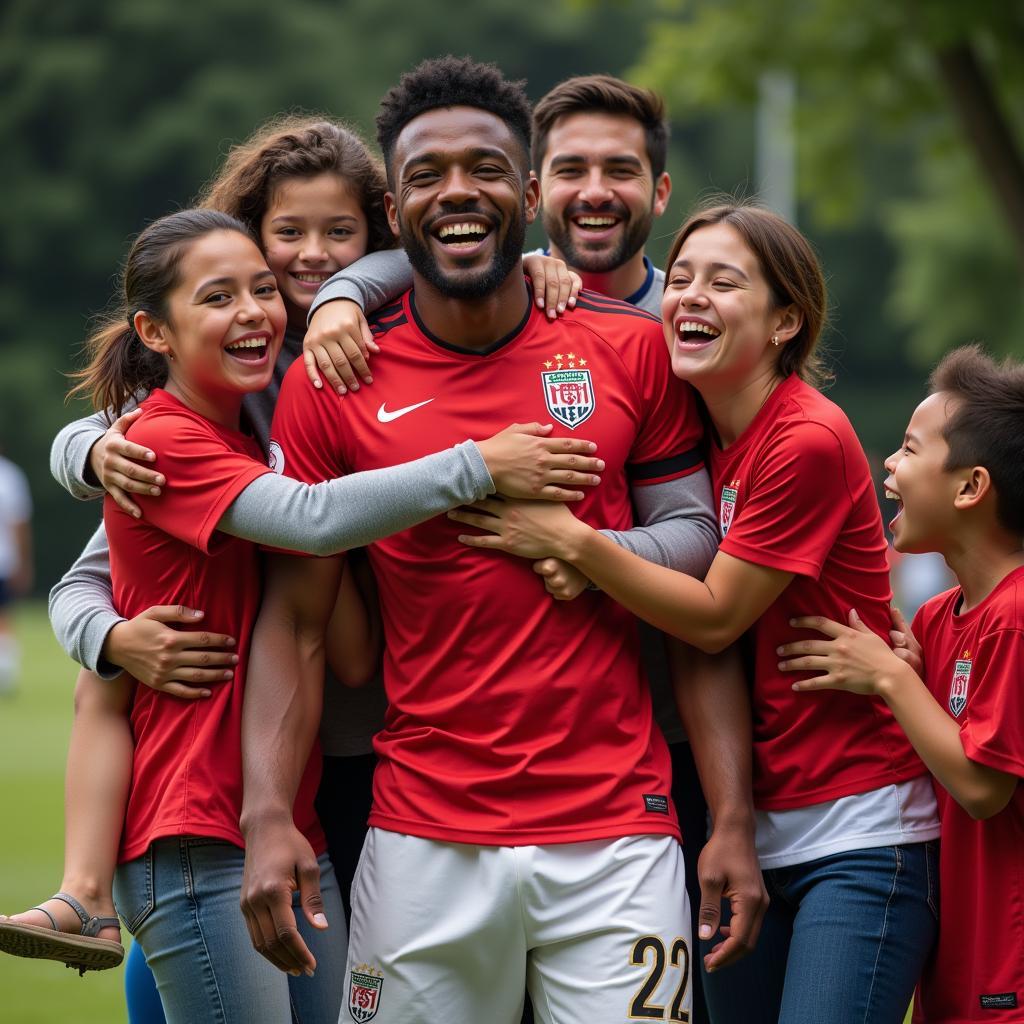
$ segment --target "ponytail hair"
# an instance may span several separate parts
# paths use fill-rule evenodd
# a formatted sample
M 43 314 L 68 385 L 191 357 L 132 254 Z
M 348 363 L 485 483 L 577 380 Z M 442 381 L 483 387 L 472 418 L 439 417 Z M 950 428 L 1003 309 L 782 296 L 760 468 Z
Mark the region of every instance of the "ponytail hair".
M 180 281 L 180 263 L 193 242 L 215 231 L 235 231 L 256 242 L 250 231 L 236 218 L 215 210 L 188 209 L 165 216 L 148 225 L 133 242 L 120 274 L 116 308 L 104 316 L 85 342 L 86 366 L 70 376 L 77 382 L 68 393 L 68 398 L 88 397 L 97 411 L 105 411 L 110 423 L 130 399 L 137 399 L 167 381 L 167 364 L 164 357 L 145 346 L 134 327 L 134 316 L 141 311 L 160 321 L 168 320 L 168 297 Z

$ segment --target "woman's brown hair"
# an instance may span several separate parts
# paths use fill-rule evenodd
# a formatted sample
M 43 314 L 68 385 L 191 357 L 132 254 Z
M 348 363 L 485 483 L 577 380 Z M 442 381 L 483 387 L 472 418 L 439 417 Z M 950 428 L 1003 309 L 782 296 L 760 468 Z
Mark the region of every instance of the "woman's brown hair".
M 191 245 L 200 238 L 217 231 L 235 231 L 255 242 L 252 233 L 237 219 L 219 211 L 206 209 L 189 209 L 165 216 L 148 225 L 133 242 L 121 272 L 116 308 L 104 317 L 84 344 L 88 362 L 85 368 L 71 375 L 77 382 L 69 393 L 68 398 L 87 396 L 97 410 L 106 412 L 109 422 L 113 421 L 128 401 L 163 385 L 168 377 L 165 358 L 145 346 L 134 328 L 134 315 L 141 310 L 160 322 L 168 319 L 168 297 L 180 281 L 181 262 Z
M 699 206 L 692 212 L 675 237 L 666 265 L 669 272 L 687 238 L 701 228 L 724 223 L 738 232 L 755 255 L 770 290 L 776 307 L 795 306 L 802 316 L 802 324 L 797 334 L 779 349 L 778 371 L 783 377 L 796 374 L 808 383 L 818 387 L 830 382 L 832 377 L 817 349 L 819 338 L 827 320 L 827 293 L 821 266 L 811 244 L 796 228 L 774 212 L 753 203 L 713 199 Z
M 220 174 L 204 188 L 196 204 L 201 207 L 221 211 L 240 219 L 258 238 L 263 217 L 278 185 L 287 178 L 309 178 L 331 172 L 342 178 L 366 217 L 368 228 L 368 253 L 392 247 L 395 243 L 386 219 L 383 202 L 386 186 L 382 165 L 372 155 L 358 134 L 346 127 L 321 116 L 284 115 L 267 122 L 247 140 L 231 148 Z

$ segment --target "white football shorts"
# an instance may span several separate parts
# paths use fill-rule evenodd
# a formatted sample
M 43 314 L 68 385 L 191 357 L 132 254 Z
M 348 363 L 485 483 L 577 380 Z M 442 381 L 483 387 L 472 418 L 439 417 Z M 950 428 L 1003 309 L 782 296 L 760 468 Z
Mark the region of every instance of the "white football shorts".
M 339 1024 L 441 1024 L 519 1024 L 526 985 L 539 1024 L 621 1024 L 625 1021 L 690 1021 L 692 969 L 690 920 L 681 847 L 673 837 L 649 835 L 567 844 L 507 847 L 446 843 L 370 828 L 354 879 L 345 1002 Z

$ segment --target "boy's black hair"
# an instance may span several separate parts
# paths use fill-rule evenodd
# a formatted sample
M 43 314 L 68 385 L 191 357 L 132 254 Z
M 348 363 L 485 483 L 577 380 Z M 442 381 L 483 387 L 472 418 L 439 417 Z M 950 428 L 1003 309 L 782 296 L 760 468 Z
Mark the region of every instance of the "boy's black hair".
M 988 469 L 996 495 L 996 513 L 999 524 L 1011 534 L 1024 538 L 1024 364 L 1008 358 L 999 365 L 976 344 L 955 349 L 941 361 L 931 376 L 930 391 L 951 394 L 957 402 L 942 431 L 949 450 L 944 469 L 949 470 L 977 465 Z
M 386 93 L 381 102 L 376 121 L 378 142 L 384 157 L 389 182 L 393 184 L 392 159 L 396 139 L 407 123 L 422 113 L 442 107 L 463 106 L 479 108 L 495 115 L 504 121 L 523 147 L 522 161 L 524 174 L 528 172 L 532 124 L 531 108 L 522 81 L 508 81 L 496 65 L 476 62 L 472 58 L 448 56 L 423 61 L 412 71 L 403 74 L 398 84 Z

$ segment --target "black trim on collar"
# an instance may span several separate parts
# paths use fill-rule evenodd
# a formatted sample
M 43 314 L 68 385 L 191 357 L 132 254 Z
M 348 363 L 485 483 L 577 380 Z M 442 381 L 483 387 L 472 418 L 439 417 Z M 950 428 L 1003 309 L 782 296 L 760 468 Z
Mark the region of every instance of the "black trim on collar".
M 526 287 L 527 301 L 525 313 L 518 325 L 510 332 L 490 345 L 485 349 L 471 349 L 456 345 L 442 339 L 429 330 L 422 320 L 416 307 L 414 291 L 409 292 L 409 307 L 416 325 L 429 340 L 440 347 L 459 354 L 474 356 L 487 356 L 492 354 L 509 344 L 524 330 L 530 318 L 533 307 L 532 297 Z
M 646 271 L 646 276 L 644 281 L 640 288 L 622 301 L 636 306 L 643 299 L 649 290 L 654 280 L 655 273 L 653 265 L 645 254 L 643 258 Z

